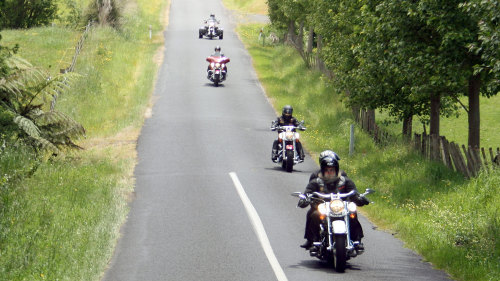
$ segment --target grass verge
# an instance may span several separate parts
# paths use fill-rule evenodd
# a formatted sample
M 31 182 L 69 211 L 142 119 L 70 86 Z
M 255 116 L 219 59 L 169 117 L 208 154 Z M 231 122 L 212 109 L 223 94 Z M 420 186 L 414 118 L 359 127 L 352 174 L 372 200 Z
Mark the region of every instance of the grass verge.
M 349 157 L 349 135 L 350 125 L 354 123 L 349 112 L 319 74 L 306 68 L 300 56 L 291 48 L 281 45 L 270 45 L 262 46 L 257 40 L 262 24 L 241 25 L 237 29 L 240 37 L 253 58 L 253 63 L 263 86 L 274 107 L 279 109 L 286 104 L 292 104 L 298 118 L 306 120 L 308 130 L 301 134 L 305 146 L 314 158 L 324 149 L 332 149 L 341 155 L 341 165 L 354 180 L 361 191 L 368 186 L 378 191 L 370 197 L 377 203 L 363 208 L 363 212 L 380 227 L 389 229 L 405 242 L 406 246 L 416 251 L 438 268 L 445 270 L 457 280 L 495 280 L 500 274 L 500 220 L 498 211 L 500 207 L 500 169 L 468 181 L 459 174 L 449 170 L 441 164 L 426 161 L 404 144 L 396 143 L 383 147 L 375 147 L 371 139 L 356 126 L 355 133 L 355 153 Z
M 166 14 L 158 12 L 165 11 L 169 2 L 156 0 L 126 1 L 123 28 L 119 30 L 96 26 L 86 39 L 74 71 L 82 75 L 82 79 L 76 83 L 71 93 L 58 98 L 56 108 L 83 124 L 87 131 L 87 138 L 78 143 L 86 150 L 68 153 L 65 157 L 45 162 L 33 157 L 33 152 L 18 143 L 6 142 L 6 147 L 0 148 L 0 270 L 0 280 L 99 280 L 110 258 L 128 209 L 127 203 L 134 187 L 133 170 L 136 163 L 135 144 L 149 104 L 158 67 L 163 40 L 162 32 L 166 23 Z M 17 42 L 20 46 L 20 55 L 37 66 L 47 68 L 54 74 L 69 65 L 81 31 L 56 26 L 23 30 L 2 30 L 2 45 L 11 46 Z M 153 29 L 153 37 L 149 37 L 149 25 Z
M 259 0 L 223 0 L 224 5 L 229 9 L 234 10 L 236 10 L 243 13 L 256 14 L 267 15 L 268 8 L 267 3 L 267 1 Z

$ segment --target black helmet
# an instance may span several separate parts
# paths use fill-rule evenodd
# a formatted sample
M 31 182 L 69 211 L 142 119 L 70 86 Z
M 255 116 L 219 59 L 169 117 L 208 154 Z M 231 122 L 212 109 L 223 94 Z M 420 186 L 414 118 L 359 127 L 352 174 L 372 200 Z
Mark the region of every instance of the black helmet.
M 221 47 L 220 46 L 216 46 L 214 50 L 216 51 L 214 52 L 220 52 L 221 51 Z
M 210 17 L 215 17 L 215 15 L 214 14 L 210 14 Z
M 334 159 L 338 161 L 340 160 L 340 157 L 333 151 L 329 150 L 325 150 L 319 154 L 319 160 L 320 164 L 323 158 L 329 157 Z
M 289 120 L 292 116 L 293 111 L 293 107 L 290 105 L 285 105 L 283 108 L 282 113 L 282 117 L 283 115 L 284 119 Z
M 339 163 L 337 159 L 330 157 L 324 157 L 320 162 L 321 172 L 323 173 L 326 168 L 329 167 L 334 167 L 337 175 L 338 175 L 339 167 Z

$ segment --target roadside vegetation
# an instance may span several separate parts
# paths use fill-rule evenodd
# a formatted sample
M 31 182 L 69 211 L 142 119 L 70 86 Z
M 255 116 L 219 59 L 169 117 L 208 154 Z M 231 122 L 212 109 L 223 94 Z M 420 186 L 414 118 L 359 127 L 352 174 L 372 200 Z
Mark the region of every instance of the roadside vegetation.
M 499 217 L 500 201 L 500 169 L 470 180 L 464 179 L 462 175 L 449 170 L 443 164 L 426 161 L 405 144 L 397 142 L 378 148 L 370 137 L 355 127 L 355 153 L 349 157 L 349 126 L 354 123 L 351 112 L 341 98 L 320 73 L 309 70 L 295 48 L 281 44 L 269 45 L 257 40 L 261 28 L 271 29 L 260 24 L 238 26 L 238 33 L 252 57 L 259 78 L 274 107 L 278 110 L 286 104 L 292 104 L 298 119 L 305 119 L 309 130 L 302 134 L 304 145 L 314 158 L 324 149 L 332 149 L 342 157 L 341 165 L 354 180 L 361 191 L 369 187 L 377 191 L 370 198 L 377 203 L 363 207 L 363 212 L 378 226 L 394 234 L 436 267 L 445 270 L 456 280 L 495 280 L 500 274 L 500 221 Z M 467 135 L 467 125 L 459 126 L 456 121 L 450 120 L 458 134 Z M 481 126 L 498 128 L 498 124 L 485 118 Z
M 135 143 L 148 108 L 160 60 L 168 1 L 150 0 L 122 1 L 116 19 L 103 24 L 98 21 L 94 23 L 84 42 L 73 73 L 62 75 L 72 80 L 60 91 L 47 93 L 43 99 L 36 87 L 22 87 L 15 83 L 20 91 L 9 91 L 2 83 L 0 116 L 0 280 L 99 280 L 107 265 L 119 234 L 119 228 L 125 220 L 128 202 L 133 190 L 133 171 L 135 164 Z M 48 26 L 41 26 L 24 29 L 2 29 L 0 46 L 5 49 L 19 49 L 15 55 L 30 63 L 31 69 L 51 81 L 70 65 L 77 44 L 92 12 L 87 9 L 93 1 L 60 1 L 59 17 L 53 18 Z M 35 105 L 33 110 L 41 109 L 52 113 L 51 107 L 76 123 L 85 131 L 71 138 L 71 142 L 80 148 L 73 149 L 62 143 L 57 152 L 45 145 L 36 143 L 32 134 L 13 120 L 13 114 L 19 114 L 29 119 L 37 114 L 25 114 L 26 110 L 11 111 L 9 105 L 25 105 Z M 37 125 L 42 136 L 50 135 L 57 126 L 46 126 L 48 118 L 41 121 L 36 119 L 28 125 Z M 28 95 L 34 92 L 37 104 L 13 98 Z M 149 33 L 150 24 L 152 28 L 152 39 Z M 68 131 L 60 131 L 58 136 Z
M 241 13 L 266 15 L 268 6 L 267 7 L 267 2 L 262 0 L 223 0 L 223 2 L 227 9 L 236 10 Z

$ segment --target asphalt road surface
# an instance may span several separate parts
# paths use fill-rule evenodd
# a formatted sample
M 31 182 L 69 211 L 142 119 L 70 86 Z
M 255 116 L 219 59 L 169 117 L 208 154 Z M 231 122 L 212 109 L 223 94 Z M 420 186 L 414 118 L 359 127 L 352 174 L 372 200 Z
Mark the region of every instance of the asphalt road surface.
M 306 209 L 296 209 L 297 198 L 289 195 L 295 191 L 303 191 L 311 172 L 317 169 L 315 162 L 308 155 L 305 162 L 294 167 L 293 173 L 287 173 L 270 160 L 271 147 L 277 133 L 269 131 L 270 121 L 277 117 L 257 79 L 251 64 L 251 59 L 235 33 L 231 15 L 218 0 L 171 0 L 170 23 L 166 32 L 165 55 L 156 86 L 153 114 L 145 123 L 138 141 L 138 164 L 135 170 L 136 183 L 135 198 L 130 205 L 131 209 L 110 265 L 103 278 L 107 281 L 148 280 L 321 280 L 448 280 L 446 274 L 433 268 L 413 252 L 403 247 L 401 242 L 388 233 L 376 230 L 365 218 L 360 219 L 365 232 L 365 254 L 350 260 L 344 274 L 337 273 L 299 247 L 304 241 L 303 237 Z M 230 58 L 228 79 L 219 87 L 214 87 L 206 78 L 207 58 L 216 45 L 220 45 L 224 54 Z M 198 29 L 209 13 L 215 13 L 225 31 L 223 40 L 198 39 Z

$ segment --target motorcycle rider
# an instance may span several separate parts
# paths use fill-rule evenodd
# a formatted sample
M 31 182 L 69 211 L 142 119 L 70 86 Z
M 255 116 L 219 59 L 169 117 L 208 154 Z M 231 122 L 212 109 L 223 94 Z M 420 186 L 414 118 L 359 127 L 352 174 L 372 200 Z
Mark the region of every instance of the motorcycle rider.
M 208 21 L 213 21 L 217 23 L 218 25 L 220 22 L 220 21 L 216 19 L 214 14 L 210 14 L 210 16 L 206 21 L 205 19 L 205 23 L 210 22 Z
M 272 127 L 274 127 L 278 125 L 281 126 L 293 125 L 294 126 L 299 127 L 300 123 L 296 118 L 292 116 L 293 111 L 293 107 L 290 105 L 285 105 L 282 110 L 282 115 L 273 122 Z M 299 155 L 299 159 L 301 163 L 305 156 L 304 151 L 299 139 L 299 133 L 295 132 L 296 136 L 296 149 Z M 274 140 L 272 148 L 272 161 L 277 163 L 278 159 L 279 140 Z M 282 133 L 282 130 L 279 130 L 278 133 Z M 280 140 L 280 135 L 278 135 Z
M 223 53 L 221 52 L 221 48 L 218 44 L 214 49 L 214 53 L 211 54 L 212 57 L 225 57 Z M 225 64 L 222 73 L 223 77 L 223 81 L 226 77 L 227 73 L 227 67 Z M 207 77 L 209 77 L 212 75 L 212 71 L 210 65 L 210 63 L 207 68 Z
M 218 44 L 214 49 L 214 53 L 211 54 L 211 56 L 216 57 L 224 57 L 224 55 L 221 51 L 221 48 Z
M 300 198 L 297 206 L 304 208 L 310 205 L 311 207 L 307 213 L 304 239 L 305 238 L 306 242 L 300 246 L 308 250 L 313 247 L 313 242 L 320 242 L 320 236 L 319 238 L 321 220 L 319 211 L 317 209 L 318 203 L 311 202 L 310 195 L 312 192 L 331 193 L 340 192 L 345 194 L 355 189 L 356 193 L 348 199 L 353 202 L 358 206 L 362 206 L 370 204 L 369 200 L 359 194 L 354 183 L 343 171 L 339 170 L 339 163 L 336 157 L 327 157 L 320 159 L 320 170 L 316 177 L 309 181 L 304 192 L 306 199 Z M 354 219 L 350 218 L 350 226 L 351 238 L 357 251 L 364 251 L 364 247 L 360 240 L 363 236 L 363 230 L 356 216 Z
M 320 153 L 318 163 L 322 163 L 321 162 L 324 158 L 329 157 L 337 160 L 338 162 L 340 159 L 340 158 L 334 151 L 330 150 L 325 150 Z M 318 177 L 318 176 L 321 172 L 321 169 L 319 169 L 311 174 L 309 180 L 310 181 Z M 339 170 L 341 175 L 343 176 L 347 176 L 347 175 L 344 170 Z

